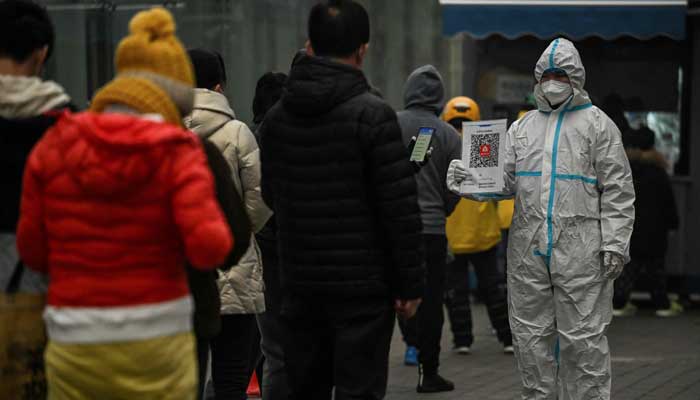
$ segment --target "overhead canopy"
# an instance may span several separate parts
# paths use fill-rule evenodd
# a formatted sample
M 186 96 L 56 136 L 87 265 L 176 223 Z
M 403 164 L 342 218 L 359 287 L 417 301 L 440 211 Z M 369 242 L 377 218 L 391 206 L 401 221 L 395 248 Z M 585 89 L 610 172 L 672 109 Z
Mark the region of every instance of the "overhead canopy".
M 542 39 L 546 39 L 564 35 L 575 40 L 591 37 L 599 37 L 610 40 L 625 36 L 644 40 L 659 36 L 679 40 L 685 39 L 686 0 L 440 0 L 443 14 L 443 30 L 446 36 L 464 32 L 475 38 L 480 39 L 496 34 L 512 39 L 528 35 L 532 35 Z

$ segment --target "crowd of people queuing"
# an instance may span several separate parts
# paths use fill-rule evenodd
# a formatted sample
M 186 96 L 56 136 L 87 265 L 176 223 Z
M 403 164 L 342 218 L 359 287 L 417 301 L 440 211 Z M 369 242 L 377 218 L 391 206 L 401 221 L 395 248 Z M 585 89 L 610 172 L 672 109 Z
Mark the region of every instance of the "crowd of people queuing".
M 45 9 L 29 0 L 0 1 L 0 121 L 3 205 L 0 211 L 1 275 L 22 269 L 21 291 L 47 292 L 45 368 L 49 399 L 244 399 L 251 374 L 258 370 L 264 399 L 382 399 L 386 393 L 390 344 L 397 317 L 407 345 L 405 364 L 418 365 L 417 392 L 451 391 L 455 384 L 439 374 L 444 303 L 447 307 L 456 353 L 468 354 L 473 343 L 468 266 L 473 265 L 491 324 L 506 354 L 513 353 L 522 379 L 522 399 L 610 399 L 610 355 L 606 333 L 615 309 L 624 309 L 639 268 L 663 280 L 664 235 L 678 224 L 674 209 L 654 206 L 655 191 L 664 188 L 663 204 L 674 204 L 662 163 L 653 152 L 653 132 L 637 132 L 627 144 L 614 121 L 592 103 L 585 89 L 585 70 L 575 46 L 565 38 L 552 41 L 535 65 L 537 107 L 512 124 L 506 136 L 504 189 L 497 193 L 462 195 L 459 184 L 477 173 L 461 161 L 462 122 L 482 120 L 478 104 L 464 95 L 447 101 L 442 76 L 431 64 L 416 69 L 406 80 L 403 111 L 395 112 L 361 72 L 371 35 L 368 12 L 353 0 L 328 0 L 310 9 L 306 46 L 294 56 L 288 74 L 268 72 L 257 83 L 252 127 L 238 120 L 224 93 L 228 81 L 224 59 L 213 49 L 186 49 L 177 37 L 174 18 L 162 7 L 136 13 L 115 53 L 116 77 L 94 94 L 88 110 L 79 111 L 59 84 L 41 79 L 42 69 L 54 48 L 54 29 Z M 430 149 L 422 163 L 408 160 L 420 128 L 434 128 Z M 652 294 L 661 316 L 678 311 L 661 285 Z M 498 244 L 508 235 L 507 275 L 497 267 Z M 635 221 L 635 187 L 638 192 L 644 222 Z

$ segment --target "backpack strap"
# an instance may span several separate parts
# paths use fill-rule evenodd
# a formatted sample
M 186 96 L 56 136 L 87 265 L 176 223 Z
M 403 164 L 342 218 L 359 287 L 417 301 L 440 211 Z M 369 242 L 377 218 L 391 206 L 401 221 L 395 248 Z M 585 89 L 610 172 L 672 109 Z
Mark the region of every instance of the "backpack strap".
M 9 281 L 6 288 L 5 287 L 5 292 L 9 294 L 13 294 L 17 292 L 19 288 L 22 277 L 24 273 L 25 265 L 20 261 L 18 261 L 13 271 Z

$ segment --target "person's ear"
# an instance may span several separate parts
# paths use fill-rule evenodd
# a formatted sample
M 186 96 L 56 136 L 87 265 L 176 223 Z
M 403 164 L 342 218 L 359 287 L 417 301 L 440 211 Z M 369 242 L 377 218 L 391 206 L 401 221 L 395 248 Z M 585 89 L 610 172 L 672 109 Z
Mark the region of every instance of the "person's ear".
M 49 47 L 47 45 L 43 47 L 34 51 L 31 56 L 31 66 L 32 72 L 34 76 L 40 76 L 42 72 L 45 63 L 48 56 Z
M 358 66 L 362 66 L 364 60 L 369 46 L 368 44 L 362 44 L 358 50 L 355 55 L 356 59 L 356 62 Z
M 305 47 L 307 55 L 311 56 L 315 56 L 315 53 L 310 41 L 311 40 L 307 40 L 305 44 Z
M 224 94 L 225 92 L 223 85 L 219 83 L 214 87 L 213 91 L 217 92 L 221 94 Z

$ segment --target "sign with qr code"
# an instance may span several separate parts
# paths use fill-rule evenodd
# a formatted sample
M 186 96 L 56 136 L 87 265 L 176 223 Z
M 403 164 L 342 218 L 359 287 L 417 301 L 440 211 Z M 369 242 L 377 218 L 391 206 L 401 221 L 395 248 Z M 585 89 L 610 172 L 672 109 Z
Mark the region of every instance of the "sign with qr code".
M 485 121 L 469 122 L 463 122 L 463 146 L 462 151 L 464 165 L 469 169 L 471 176 L 462 183 L 460 190 L 465 194 L 500 192 L 504 187 L 503 173 L 504 169 L 503 164 L 504 159 L 503 154 L 505 142 L 507 119 Z

